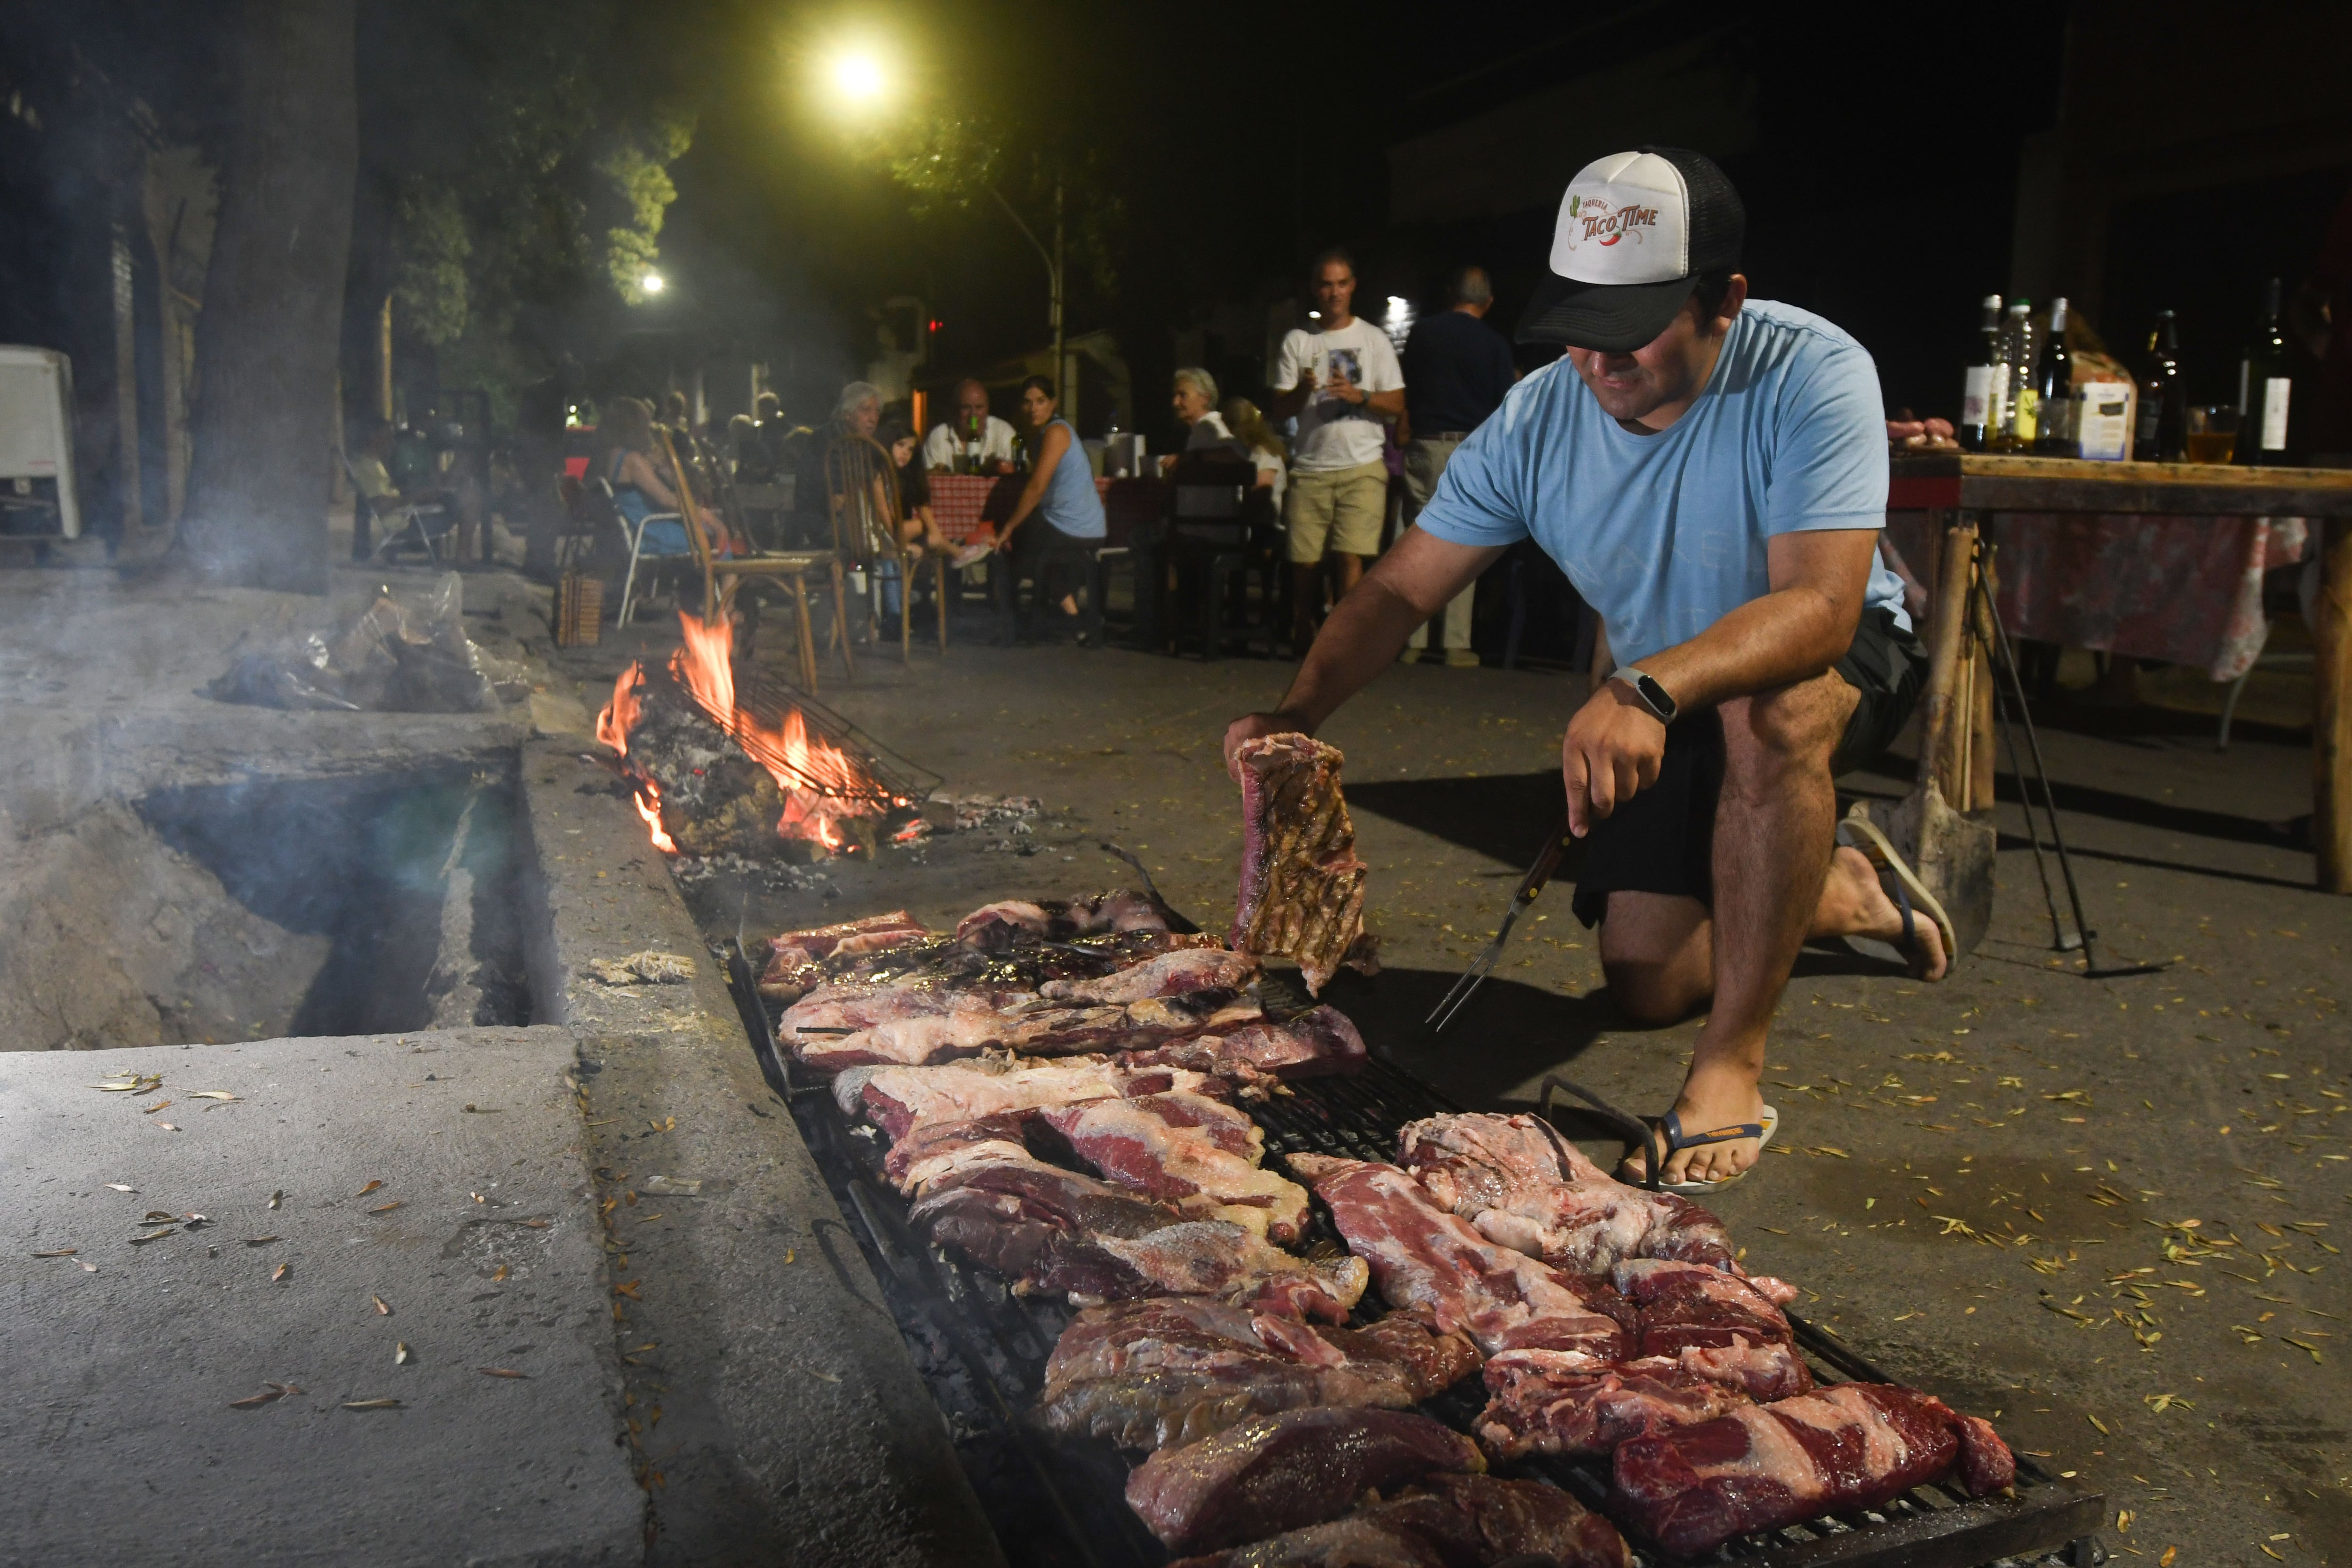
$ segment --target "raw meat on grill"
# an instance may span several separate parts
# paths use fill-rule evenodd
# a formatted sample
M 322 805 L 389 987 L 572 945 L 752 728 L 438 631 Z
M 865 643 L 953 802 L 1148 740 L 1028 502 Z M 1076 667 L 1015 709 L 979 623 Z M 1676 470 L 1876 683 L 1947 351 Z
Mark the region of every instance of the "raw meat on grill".
M 1063 1435 L 1089 1435 L 1134 1449 L 1192 1443 L 1250 1416 L 1315 1405 L 1407 1408 L 1475 1371 L 1478 1352 L 1462 1335 L 1436 1335 L 1419 1323 L 1394 1314 L 1366 1329 L 1315 1328 L 1288 1316 L 1243 1310 L 1201 1297 L 1160 1297 L 1086 1309 L 1064 1331 L 1047 1364 L 1036 1414 L 1048 1428 Z
M 951 935 L 928 935 L 877 951 L 833 954 L 818 961 L 819 983 L 803 991 L 762 981 L 762 996 L 785 1003 L 821 997 L 835 1000 L 890 989 L 1033 992 L 1052 980 L 1097 978 L 1168 952 L 1223 946 L 1216 937 L 1140 928 L 1048 940 L 1018 926 L 1004 926 L 1003 939 L 984 950 L 960 942 Z
M 1811 1374 L 1793 1345 L 1793 1332 L 1784 1314 L 1760 1286 L 1780 1281 L 1760 1281 L 1692 1264 L 1639 1258 L 1618 1264 L 1613 1281 L 1637 1309 L 1638 1352 L 1641 1355 L 1676 1358 L 1686 1371 L 1738 1386 L 1756 1400 L 1783 1399 L 1806 1393 L 1811 1386 Z
M 879 1063 L 921 1065 L 999 1048 L 1031 1055 L 1058 1055 L 1152 1046 L 1162 1041 L 1248 1023 L 1261 1015 L 1255 1000 L 1239 990 L 1215 987 L 1116 1005 L 1039 1006 L 1013 1011 L 963 1006 L 948 1013 L 897 1017 L 840 1037 L 799 1033 L 789 1043 L 799 1061 L 820 1072 Z
M 1958 1470 L 1965 1489 L 1978 1497 L 2008 1486 L 2014 1479 L 2014 1458 L 1987 1422 L 1959 1415 L 1930 1396 L 1900 1386 L 1851 1383 L 1769 1405 L 1745 1405 L 1715 1420 L 1622 1444 L 1613 1453 L 1610 1507 L 1670 1552 L 1686 1557 L 1708 1552 L 1735 1535 L 1796 1523 L 1826 1512 L 1878 1506 L 1921 1484 L 1945 1479 Z
M 1181 1559 L 1171 1568 L 1488 1568 L 1506 1562 L 1548 1563 L 1561 1568 L 1632 1568 L 1633 1558 L 1616 1528 L 1559 1489 L 1531 1481 L 1504 1480 L 1483 1475 L 1437 1474 L 1388 1501 L 1371 1503 L 1344 1517 L 1217 1553 Z
M 1684 1369 L 1672 1358 L 1646 1358 L 1611 1365 L 1577 1353 L 1515 1349 L 1487 1361 L 1483 1376 L 1492 1397 L 1477 1423 L 1475 1432 L 1491 1455 L 1509 1460 L 1528 1453 L 1606 1456 L 1624 1442 L 1712 1419 L 1750 1402 L 1738 1389 Z
M 1148 896 L 1118 890 L 1090 898 L 1042 901 L 1005 900 L 987 905 L 964 917 L 957 925 L 955 938 L 965 945 L 984 949 L 1011 943 L 1020 931 L 1048 940 L 1064 940 L 1089 934 L 1139 931 L 1166 931 L 1169 924 L 1164 913 Z
M 1048 1001 L 1064 1004 L 1124 1004 L 1213 987 L 1239 988 L 1247 984 L 1257 974 L 1257 962 L 1250 956 L 1212 948 L 1177 949 L 1097 978 L 1049 981 L 1040 988 L 1040 994 Z
M 1215 1220 L 1187 1220 L 1170 1205 L 1147 1201 L 1101 1181 L 1003 1148 L 930 1182 L 908 1215 L 938 1241 L 1013 1279 L 1016 1291 L 1055 1290 L 1083 1305 L 1156 1294 L 1201 1294 L 1244 1303 L 1266 1302 L 1298 1316 L 1341 1322 L 1366 1289 L 1369 1273 L 1361 1259 L 1344 1258 L 1310 1262 L 1270 1246 L 1244 1227 Z
M 1624 1258 L 1665 1258 L 1728 1270 L 1736 1268 L 1730 1237 L 1716 1216 L 1685 1198 L 1617 1183 L 1538 1117 L 1464 1113 L 1437 1116 L 1411 1123 L 1402 1131 L 1400 1161 L 1442 1204 L 1493 1240 L 1577 1274 L 1605 1274 Z
M 1340 751 L 1298 732 L 1246 741 L 1234 752 L 1243 787 L 1244 860 L 1230 946 L 1239 952 L 1296 959 L 1309 993 L 1318 995 L 1362 935 L 1361 912 L 1367 868 L 1354 854 L 1352 826 L 1339 788 Z
M 770 958 L 758 981 L 762 993 L 799 994 L 822 981 L 825 973 L 823 961 L 839 954 L 846 958 L 925 940 L 930 933 L 904 910 L 782 934 L 772 941 Z
M 885 1174 L 905 1195 L 917 1196 L 932 1183 L 982 1164 L 1028 1161 L 1034 1158 L 1026 1144 L 1028 1117 L 1017 1112 L 928 1125 L 894 1142 L 884 1161 Z
M 1214 1095 L 1223 1091 L 1221 1081 L 1199 1071 L 1176 1067 L 1129 1068 L 1110 1058 L 1085 1057 L 1030 1060 L 1004 1056 L 982 1056 L 924 1067 L 873 1066 L 845 1069 L 833 1079 L 832 1092 L 845 1115 L 863 1114 L 896 1142 L 920 1126 L 1108 1099 L 1180 1091 Z
M 1443 1330 L 1466 1330 L 1490 1356 L 1513 1348 L 1537 1347 L 1584 1352 L 1602 1361 L 1631 1354 L 1630 1308 L 1606 1282 L 1576 1278 L 1488 1240 L 1434 1201 L 1427 1191 L 1396 1166 L 1298 1153 L 1286 1158 L 1292 1171 L 1311 1183 L 1351 1249 L 1369 1263 L 1388 1302 L 1423 1316 Z
M 1178 1551 L 1208 1551 L 1328 1520 L 1350 1510 L 1369 1489 L 1386 1489 L 1437 1472 L 1483 1472 L 1486 1461 L 1472 1440 L 1424 1416 L 1402 1411 L 1359 1407 L 1311 1407 L 1250 1418 L 1192 1445 L 1158 1450 L 1132 1471 L 1125 1493 L 1129 1505 L 1162 1542 Z
M 1234 1029 L 1181 1039 L 1143 1053 L 1128 1053 L 1125 1059 L 1136 1065 L 1152 1061 L 1213 1073 L 1240 1084 L 1263 1088 L 1276 1081 L 1359 1071 L 1366 1058 L 1366 1047 L 1353 1023 L 1336 1009 L 1325 1005 L 1281 1022 L 1261 1021 Z
M 1077 1155 L 1112 1182 L 1171 1204 L 1187 1215 L 1224 1219 L 1280 1243 L 1297 1240 L 1307 1217 L 1307 1194 L 1299 1185 L 1261 1167 L 1264 1132 L 1244 1112 L 1213 1099 L 1181 1090 L 1128 1099 L 1104 1099 L 1041 1110 L 1040 1118 L 1067 1140 Z

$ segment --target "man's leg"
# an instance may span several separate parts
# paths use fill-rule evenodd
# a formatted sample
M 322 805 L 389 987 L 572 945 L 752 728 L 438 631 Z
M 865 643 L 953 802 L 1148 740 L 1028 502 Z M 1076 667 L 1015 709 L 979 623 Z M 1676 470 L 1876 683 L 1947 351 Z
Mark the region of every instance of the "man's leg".
M 1691 1133 L 1757 1120 L 1762 1105 L 1759 1086 L 1769 1020 L 1822 901 L 1833 845 L 1835 795 L 1829 763 L 1860 694 L 1832 672 L 1799 684 L 1722 704 L 1726 769 L 1715 817 L 1712 921 L 1707 921 L 1713 985 L 1709 1016 L 1674 1110 Z M 1684 1151 L 1666 1165 L 1668 1180 L 1721 1180 L 1748 1167 L 1760 1154 L 1756 1141 L 1745 1139 Z M 1688 952 L 1698 937 L 1696 924 L 1677 954 L 1683 963 L 1660 962 L 1660 991 L 1688 978 Z
M 1414 439 L 1407 444 L 1403 458 L 1404 498 L 1402 521 L 1406 529 L 1414 525 L 1420 513 L 1433 496 L 1446 462 L 1452 453 L 1454 444 Z M 1414 663 L 1428 646 L 1429 626 L 1423 622 L 1408 636 L 1406 661 Z
M 1384 463 L 1372 463 L 1334 478 L 1328 553 L 1335 567 L 1334 603 L 1346 596 L 1361 579 L 1369 563 L 1379 556 L 1386 521 L 1389 479 Z
M 1285 501 L 1286 546 L 1293 584 L 1291 634 L 1294 654 L 1302 658 L 1312 641 L 1319 621 L 1323 595 L 1320 576 L 1331 521 L 1332 487 L 1325 475 L 1294 473 L 1287 487 Z

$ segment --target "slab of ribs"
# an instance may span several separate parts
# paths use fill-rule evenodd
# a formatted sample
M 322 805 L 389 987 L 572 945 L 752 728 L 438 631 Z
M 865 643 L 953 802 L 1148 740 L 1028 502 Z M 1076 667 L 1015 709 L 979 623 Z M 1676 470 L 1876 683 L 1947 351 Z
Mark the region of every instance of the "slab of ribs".
M 1339 786 L 1340 751 L 1301 733 L 1286 733 L 1246 741 L 1235 752 L 1244 794 L 1244 856 L 1231 945 L 1236 952 L 1295 959 L 1310 994 L 1318 994 L 1363 937 L 1361 916 L 1367 867 L 1355 856 L 1352 826 Z
M 1619 1184 L 1538 1117 L 1461 1113 L 1427 1117 L 1402 1129 L 1394 1163 L 1294 1152 L 1269 1169 L 1265 1132 L 1248 1109 L 1307 1078 L 1360 1069 L 1363 1038 L 1334 1007 L 1269 1017 L 1258 989 L 1260 958 L 1290 957 L 1319 989 L 1360 936 L 1362 885 L 1331 748 L 1293 734 L 1244 746 L 1245 870 L 1232 943 L 1173 931 L 1156 898 L 1128 894 L 990 903 L 938 934 L 899 911 L 776 938 L 761 989 L 785 1006 L 779 1038 L 801 1068 L 829 1075 L 836 1105 L 889 1140 L 882 1168 L 929 1240 L 1006 1278 L 1015 1293 L 1063 1296 L 1077 1310 L 1052 1352 L 1033 1418 L 1055 1435 L 1149 1452 L 1130 1472 L 1128 1502 L 1185 1568 L 1481 1568 L 1524 1557 L 1579 1568 L 1632 1568 L 1618 1528 L 1552 1485 L 1486 1476 L 1485 1465 L 1548 1454 L 1607 1465 L 1607 1512 L 1675 1557 L 1707 1553 L 1734 1536 L 1885 1502 L 1918 1484 L 1952 1480 L 1978 1496 L 2011 1484 L 2015 1462 L 1990 1426 L 1908 1388 L 1849 1383 L 1817 1388 L 1783 1310 L 1795 1288 L 1745 1272 L 1726 1226 L 1696 1203 Z M 1466 1436 L 1413 1410 L 1475 1373 L 1487 1398 Z M 1348 1250 L 1308 1247 L 1318 1204 Z

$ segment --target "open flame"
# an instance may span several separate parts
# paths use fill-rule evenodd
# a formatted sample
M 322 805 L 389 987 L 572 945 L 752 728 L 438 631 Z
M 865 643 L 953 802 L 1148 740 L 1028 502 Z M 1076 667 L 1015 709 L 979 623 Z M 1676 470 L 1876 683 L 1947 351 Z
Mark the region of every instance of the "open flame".
M 809 839 L 835 851 L 846 843 L 838 818 L 868 814 L 872 798 L 882 792 L 860 757 L 810 731 L 801 710 L 789 709 L 780 724 L 771 725 L 736 705 L 731 666 L 731 629 L 723 622 L 709 624 L 681 611 L 682 644 L 670 658 L 669 670 L 698 707 L 772 775 L 786 802 L 776 829 L 781 837 Z M 617 679 L 612 700 L 597 717 L 597 740 L 625 757 L 629 734 L 642 712 L 643 668 L 633 662 Z M 640 777 L 635 802 L 658 849 L 676 854 L 677 847 L 660 824 L 658 786 Z

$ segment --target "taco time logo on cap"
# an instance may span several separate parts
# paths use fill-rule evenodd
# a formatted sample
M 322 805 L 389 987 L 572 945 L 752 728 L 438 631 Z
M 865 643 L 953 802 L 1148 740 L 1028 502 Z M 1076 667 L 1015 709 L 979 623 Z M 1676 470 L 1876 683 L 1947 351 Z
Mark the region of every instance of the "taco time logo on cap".
M 1571 250 L 1584 242 L 1596 242 L 1603 247 L 1613 246 L 1629 236 L 1639 243 L 1643 237 L 1643 229 L 1656 227 L 1659 216 L 1657 207 L 1634 204 L 1614 206 L 1605 199 L 1572 194 L 1570 198 L 1569 225 L 1563 237 Z

